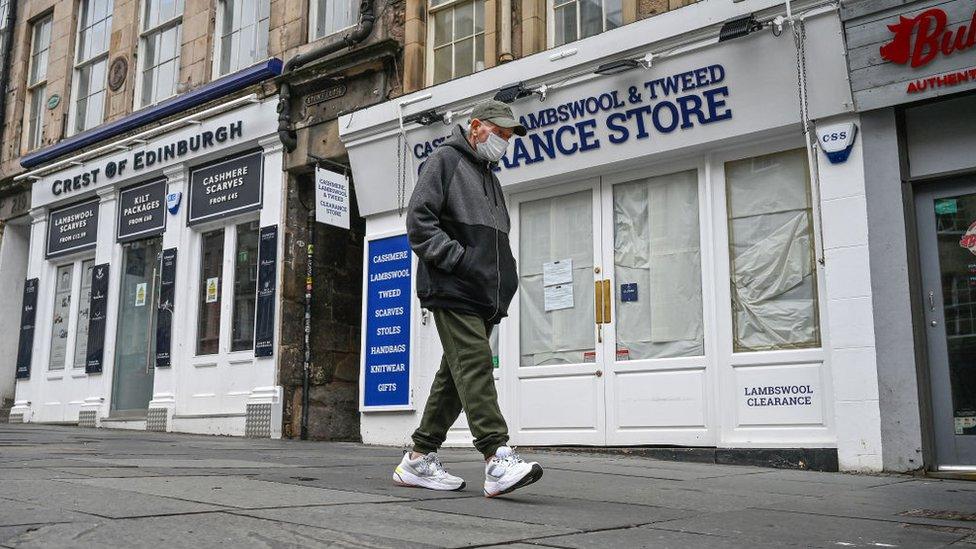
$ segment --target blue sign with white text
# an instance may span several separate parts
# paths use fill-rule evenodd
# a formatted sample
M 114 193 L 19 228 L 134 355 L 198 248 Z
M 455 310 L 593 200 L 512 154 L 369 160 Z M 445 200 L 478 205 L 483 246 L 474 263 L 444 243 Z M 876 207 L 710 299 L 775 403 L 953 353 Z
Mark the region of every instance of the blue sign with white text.
M 364 390 L 363 402 L 365 407 L 405 406 L 410 404 L 409 370 L 410 364 L 411 274 L 411 251 L 406 234 L 369 241 L 368 250 Z

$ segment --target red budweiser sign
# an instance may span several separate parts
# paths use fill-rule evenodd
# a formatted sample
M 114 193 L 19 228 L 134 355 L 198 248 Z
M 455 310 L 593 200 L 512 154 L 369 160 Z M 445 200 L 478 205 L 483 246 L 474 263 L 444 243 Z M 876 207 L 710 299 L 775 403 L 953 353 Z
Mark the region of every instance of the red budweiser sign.
M 885 60 L 898 64 L 909 64 L 914 68 L 926 65 L 940 54 L 946 56 L 972 48 L 976 43 L 976 9 L 968 25 L 964 24 L 954 29 L 947 28 L 947 15 L 941 8 L 931 8 L 912 18 L 901 16 L 899 22 L 887 26 L 894 35 L 892 40 L 880 48 L 881 57 Z

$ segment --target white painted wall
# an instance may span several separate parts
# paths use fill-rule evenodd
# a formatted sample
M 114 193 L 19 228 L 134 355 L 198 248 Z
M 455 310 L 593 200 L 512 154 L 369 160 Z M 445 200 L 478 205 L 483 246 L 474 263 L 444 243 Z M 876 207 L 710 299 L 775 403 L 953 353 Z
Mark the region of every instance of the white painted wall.
M 862 145 L 858 137 L 847 163 L 831 165 L 823 155 L 819 155 L 822 222 L 827 295 L 825 316 L 830 336 L 828 350 L 832 364 L 834 404 L 839 464 L 842 470 L 878 471 L 882 469 L 880 415 L 868 238 Z M 837 122 L 859 122 L 858 116 L 851 115 L 817 122 L 825 124 Z

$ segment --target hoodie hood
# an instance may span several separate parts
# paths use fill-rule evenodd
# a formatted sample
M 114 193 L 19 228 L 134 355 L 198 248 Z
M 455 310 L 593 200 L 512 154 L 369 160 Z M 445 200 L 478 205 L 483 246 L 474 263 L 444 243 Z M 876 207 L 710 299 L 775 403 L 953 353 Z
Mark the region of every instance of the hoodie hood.
M 484 165 L 488 162 L 480 157 L 467 140 L 466 131 L 461 125 L 455 125 L 450 137 L 443 142 L 442 146 L 449 146 L 457 150 L 478 164 Z

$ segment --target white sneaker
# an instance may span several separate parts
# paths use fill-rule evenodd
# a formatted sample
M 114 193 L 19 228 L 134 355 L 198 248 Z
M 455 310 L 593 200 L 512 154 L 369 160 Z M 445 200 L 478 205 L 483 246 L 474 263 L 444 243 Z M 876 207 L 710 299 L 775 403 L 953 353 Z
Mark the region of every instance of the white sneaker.
M 394 470 L 393 479 L 397 485 L 411 487 L 420 487 L 434 490 L 451 491 L 462 490 L 465 486 L 464 480 L 446 472 L 436 453 L 429 453 L 414 460 L 410 459 L 410 454 L 409 450 L 404 455 L 400 463 Z
M 543 470 L 537 462 L 526 462 L 510 447 L 504 446 L 497 449 L 495 456 L 486 465 L 486 476 L 484 488 L 484 493 L 486 497 L 490 498 L 505 494 L 533 483 L 540 479 L 543 474 Z

